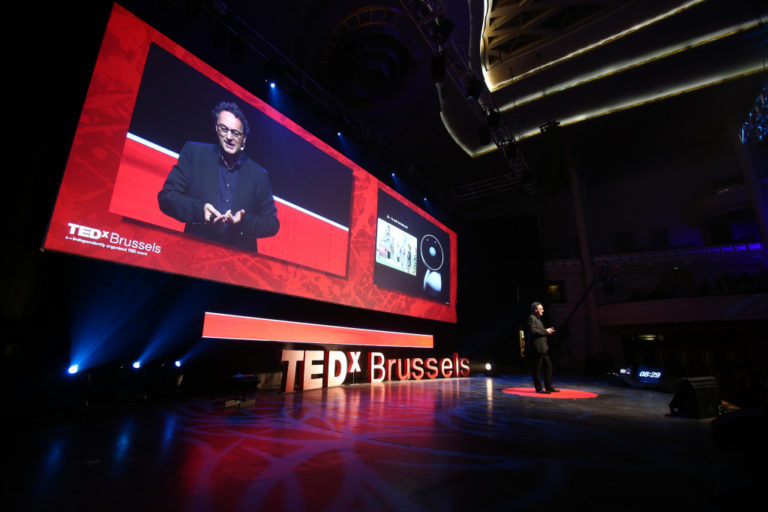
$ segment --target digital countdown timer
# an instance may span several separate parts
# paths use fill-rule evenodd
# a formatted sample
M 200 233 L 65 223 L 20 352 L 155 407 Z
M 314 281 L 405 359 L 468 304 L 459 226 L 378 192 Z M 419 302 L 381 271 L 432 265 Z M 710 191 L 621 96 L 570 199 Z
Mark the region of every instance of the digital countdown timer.
M 652 383 L 658 382 L 662 377 L 663 373 L 661 369 L 655 368 L 651 368 L 642 366 L 638 366 L 636 374 L 636 378 L 639 382 Z

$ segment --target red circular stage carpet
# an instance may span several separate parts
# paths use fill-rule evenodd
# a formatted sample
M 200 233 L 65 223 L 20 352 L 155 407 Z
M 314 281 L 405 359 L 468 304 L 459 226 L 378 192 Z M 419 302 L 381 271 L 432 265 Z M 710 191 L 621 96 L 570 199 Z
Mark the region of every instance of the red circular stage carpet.
M 544 393 L 537 393 L 533 387 L 515 387 L 503 389 L 504 393 L 512 394 L 521 396 L 564 399 L 576 399 L 593 398 L 599 396 L 597 393 L 571 389 L 560 389 L 560 392 L 552 393 L 548 394 Z

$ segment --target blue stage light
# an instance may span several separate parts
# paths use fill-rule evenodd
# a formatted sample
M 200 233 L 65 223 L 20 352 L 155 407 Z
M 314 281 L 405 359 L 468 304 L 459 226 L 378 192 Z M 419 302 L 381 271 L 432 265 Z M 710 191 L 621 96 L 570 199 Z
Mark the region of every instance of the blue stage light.
M 176 360 L 174 363 L 175 367 L 180 368 L 182 364 L 181 360 Z
M 141 366 L 141 361 L 137 360 L 138 361 L 133 362 L 132 367 L 135 369 L 139 369 Z
M 276 87 L 276 83 L 273 81 L 271 81 L 269 85 L 270 85 L 270 88 L 274 89 Z
M 77 364 L 73 364 L 68 368 L 67 372 L 70 374 L 76 374 L 79 370 L 79 365 Z

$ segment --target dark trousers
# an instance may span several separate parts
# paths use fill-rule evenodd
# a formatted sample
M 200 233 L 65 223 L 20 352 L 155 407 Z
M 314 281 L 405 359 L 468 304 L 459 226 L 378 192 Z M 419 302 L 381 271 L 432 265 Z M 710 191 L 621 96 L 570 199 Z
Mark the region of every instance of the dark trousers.
M 553 389 L 552 376 L 552 364 L 548 352 L 540 353 L 536 352 L 534 356 L 532 363 L 533 382 L 536 390 L 541 390 L 542 386 L 540 378 L 541 377 L 542 369 L 544 370 L 545 388 L 548 390 Z

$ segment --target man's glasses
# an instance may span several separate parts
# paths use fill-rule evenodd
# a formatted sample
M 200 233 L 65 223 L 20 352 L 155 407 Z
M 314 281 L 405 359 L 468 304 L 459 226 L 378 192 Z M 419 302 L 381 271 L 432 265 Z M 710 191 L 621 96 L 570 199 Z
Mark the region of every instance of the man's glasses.
M 219 134 L 224 137 L 231 133 L 232 137 L 236 139 L 240 139 L 244 134 L 236 130 L 231 129 L 226 126 L 222 124 L 218 124 L 216 128 Z

